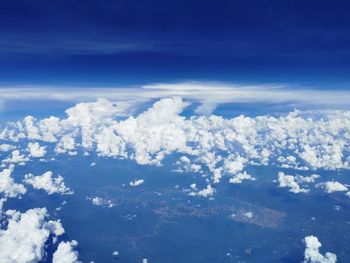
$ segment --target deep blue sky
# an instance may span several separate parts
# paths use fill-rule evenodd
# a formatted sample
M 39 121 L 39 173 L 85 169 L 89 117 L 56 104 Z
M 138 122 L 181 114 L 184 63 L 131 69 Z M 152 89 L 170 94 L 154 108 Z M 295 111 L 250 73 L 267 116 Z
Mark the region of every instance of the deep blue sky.
M 254 1 L 159 0 L 155 1 L 111 0 L 98 1 L 86 0 L 12 0 L 0 2 L 0 83 L 92 85 L 121 85 L 163 81 L 206 80 L 249 82 L 280 82 L 316 86 L 347 88 L 350 82 L 350 1 L 286 1 L 282 0 Z

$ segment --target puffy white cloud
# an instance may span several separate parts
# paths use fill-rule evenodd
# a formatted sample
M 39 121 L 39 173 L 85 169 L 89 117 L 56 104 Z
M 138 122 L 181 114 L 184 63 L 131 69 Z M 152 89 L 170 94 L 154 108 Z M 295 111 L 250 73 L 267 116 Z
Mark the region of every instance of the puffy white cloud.
M 44 224 L 44 225 L 46 229 L 47 229 L 56 236 L 59 236 L 65 233 L 65 231 L 62 225 L 60 220 L 51 220 Z
M 288 191 L 295 193 L 305 193 L 309 192 L 309 190 L 301 187 L 300 186 L 297 181 L 295 177 L 291 175 L 285 175 L 283 172 L 279 172 L 278 175 L 278 179 L 279 187 L 282 188 L 290 188 L 290 190 Z
M 26 193 L 26 189 L 25 188 L 22 184 L 18 184 L 14 182 L 14 180 L 11 176 L 14 170 L 14 165 L 10 165 L 10 167 L 5 169 L 0 172 L 0 193 L 2 193 L 5 198 L 13 198 L 17 197 Z
M 337 257 L 334 253 L 326 252 L 323 256 L 320 252 L 320 247 L 322 246 L 317 237 L 313 236 L 306 236 L 303 241 L 305 245 L 304 259 L 304 263 L 334 263 L 337 261 Z
M 0 229 L 0 262 L 12 262 L 23 263 L 38 262 L 44 259 L 45 255 L 45 244 L 48 239 L 53 223 L 48 223 L 44 220 L 47 215 L 47 210 L 44 208 L 35 208 L 22 213 L 13 210 L 9 210 L 5 213 L 8 217 L 8 221 L 6 229 Z M 57 230 L 59 222 L 55 223 Z M 63 233 L 62 231 L 58 231 L 57 234 Z
M 321 188 L 322 188 L 328 193 L 339 192 L 343 192 L 348 191 L 348 188 L 344 185 L 336 181 L 329 181 L 321 183 L 320 183 L 315 186 Z
M 207 185 L 207 187 L 203 189 L 196 192 L 197 189 L 195 184 L 191 184 L 191 187 L 193 191 L 188 194 L 191 196 L 199 196 L 207 198 L 213 196 L 215 190 L 211 185 Z
M 73 136 L 72 138 L 72 135 L 67 134 L 63 136 L 62 136 L 60 140 L 57 144 L 55 150 L 58 153 L 65 153 L 75 149 L 75 140 Z
M 53 173 L 50 171 L 48 171 L 43 174 L 39 176 L 35 176 L 32 174 L 26 174 L 25 177 L 24 182 L 34 187 L 32 188 L 45 190 L 50 195 L 55 193 L 62 194 L 71 194 L 74 192 L 70 190 L 70 188 L 65 185 L 63 177 L 59 175 L 57 177 L 53 177 Z
M 192 172 L 197 173 L 201 171 L 201 166 L 197 164 L 191 163 L 191 161 L 188 157 L 184 156 L 181 156 L 179 160 L 179 161 L 176 162 L 176 166 L 177 165 L 180 167 L 174 171 L 181 172 Z
M 312 174 L 309 176 L 303 176 L 299 175 L 295 176 L 296 180 L 301 183 L 314 183 L 316 179 L 320 178 L 320 175 L 316 174 Z
M 2 160 L 3 163 L 16 163 L 23 164 L 28 161 L 29 161 L 29 158 L 20 153 L 20 151 L 18 150 L 14 150 L 13 152 L 12 150 L 11 156 Z
M 235 175 L 231 178 L 230 178 L 229 182 L 234 184 L 238 184 L 242 183 L 243 180 L 251 180 L 253 181 L 257 179 L 253 177 L 245 171 L 243 173 L 239 173 Z
M 253 213 L 251 212 L 247 212 L 243 214 L 245 215 L 244 216 L 250 219 L 253 217 Z
M 135 116 L 131 116 L 118 120 L 119 116 L 125 113 L 128 105 L 116 103 L 103 99 L 87 103 L 80 103 L 66 111 L 69 117 L 62 119 L 52 117 L 42 120 L 27 119 L 4 128 L 0 133 L 3 138 L 14 141 L 23 139 L 38 138 L 46 142 L 51 142 L 55 144 L 55 151 L 59 153 L 78 154 L 79 150 L 86 151 L 94 151 L 101 156 L 132 159 L 140 164 L 161 165 L 163 159 L 168 155 L 175 153 L 179 154 L 180 158 L 176 163 L 180 171 L 199 172 L 206 176 L 209 171 L 212 183 L 218 183 L 224 175 L 233 178 L 231 182 L 241 182 L 240 178 L 249 177 L 243 172 L 247 165 L 267 165 L 277 163 L 283 167 L 299 169 L 349 169 L 350 157 L 347 150 L 350 146 L 350 112 L 344 111 L 303 112 L 295 111 L 281 117 L 263 116 L 252 118 L 241 115 L 230 119 L 217 116 L 194 116 L 186 118 L 180 114 L 188 104 L 179 97 L 162 99 L 153 104 L 149 109 Z M 301 179 L 294 178 L 297 184 L 301 184 Z
M 35 122 L 35 118 L 31 116 L 28 116 L 24 118 L 23 124 L 24 124 L 28 139 L 40 139 L 41 137 L 39 133 L 39 129 L 37 127 L 34 123 Z
M 31 141 L 28 145 L 28 150 L 32 158 L 33 157 L 40 158 L 45 156 L 46 152 L 46 147 L 44 146 L 40 146 L 40 144 L 36 142 L 35 143 L 31 143 Z
M 111 254 L 115 257 L 118 257 L 119 256 L 119 252 L 117 251 L 115 251 Z
M 60 242 L 56 251 L 54 252 L 52 262 L 55 263 L 74 263 L 79 262 L 78 259 L 78 252 L 74 250 L 78 243 L 78 242 L 74 240 L 69 242 L 63 242 L 65 241 Z
M 5 152 L 12 150 L 14 150 L 16 147 L 13 145 L 8 144 L 4 143 L 5 144 L 1 144 L 0 147 L 0 151 Z
M 131 181 L 129 184 L 130 186 L 135 187 L 140 185 L 144 183 L 144 180 L 142 179 L 137 179 L 139 180 Z

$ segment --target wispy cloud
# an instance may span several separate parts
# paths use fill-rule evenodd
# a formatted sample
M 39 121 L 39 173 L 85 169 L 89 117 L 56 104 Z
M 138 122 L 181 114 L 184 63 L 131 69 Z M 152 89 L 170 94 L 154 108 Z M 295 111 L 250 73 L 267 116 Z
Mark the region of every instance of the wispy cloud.
M 297 107 L 308 106 L 318 107 L 321 109 L 333 108 L 344 109 L 349 107 L 350 95 L 350 91 L 344 90 L 319 90 L 307 88 L 295 87 L 274 84 L 270 85 L 240 85 L 220 83 L 182 82 L 184 83 L 165 83 L 151 84 L 134 87 L 112 87 L 108 88 L 90 87 L 65 87 L 43 86 L 4 86 L 0 87 L 0 104 L 9 101 L 48 100 L 68 102 L 77 102 L 94 100 L 97 98 L 105 98 L 117 102 L 122 102 L 136 105 L 160 98 L 177 96 L 186 99 L 201 102 L 197 110 L 199 113 L 210 113 L 217 105 L 225 103 L 254 103 L 277 104 L 287 104 Z

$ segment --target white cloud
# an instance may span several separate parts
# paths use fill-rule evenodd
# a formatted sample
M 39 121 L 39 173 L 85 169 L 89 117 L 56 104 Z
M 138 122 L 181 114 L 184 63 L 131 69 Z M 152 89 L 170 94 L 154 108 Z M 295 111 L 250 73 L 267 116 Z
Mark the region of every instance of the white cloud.
M 295 177 L 291 175 L 286 175 L 282 172 L 279 172 L 278 175 L 279 188 L 290 188 L 290 190 L 288 191 L 295 193 L 305 193 L 309 192 L 309 190 L 301 187 L 300 186 L 297 181 Z
M 5 152 L 12 150 L 14 150 L 16 147 L 13 145 L 8 144 L 4 143 L 5 144 L 1 144 L 0 147 L 0 151 Z
M 79 262 L 78 259 L 78 252 L 74 250 L 78 243 L 77 241 L 73 240 L 74 241 L 66 242 L 62 241 L 58 246 L 57 250 L 54 253 L 52 262 L 55 263 L 74 263 Z
M 117 251 L 115 251 L 111 254 L 115 257 L 118 257 L 119 256 L 119 252 Z
M 321 183 L 320 183 L 315 186 L 318 187 L 322 188 L 328 193 L 339 192 L 343 192 L 348 191 L 348 188 L 344 185 L 336 181 L 329 181 Z
M 206 197 L 204 198 L 212 197 L 213 195 L 215 190 L 211 185 L 207 185 L 207 187 L 203 189 L 196 192 L 197 191 L 193 191 L 188 194 L 191 196 L 197 196 Z M 198 190 L 197 189 L 195 184 L 191 184 L 191 188 L 194 190 Z
M 0 229 L 0 262 L 10 262 L 23 263 L 38 262 L 44 259 L 45 253 L 45 244 L 50 234 L 50 229 L 53 223 L 49 224 L 44 220 L 47 215 L 47 210 L 44 208 L 35 208 L 22 213 L 13 210 L 9 210 L 5 213 L 8 217 L 8 223 L 6 229 Z M 59 222 L 55 223 L 59 225 Z M 61 230 L 58 234 L 62 232 Z
M 68 152 L 75 149 L 75 139 L 70 135 L 63 135 L 60 140 L 57 144 L 55 150 L 58 153 L 64 153 L 68 151 Z
M 207 83 L 195 82 L 186 82 L 182 83 L 162 83 L 145 85 L 140 87 L 119 87 L 113 88 L 89 87 L 88 89 L 84 87 L 70 87 L 63 90 L 61 87 L 23 86 L 0 87 L 2 101 L 11 100 L 48 100 L 81 102 L 94 100 L 102 97 L 111 100 L 121 102 L 128 105 L 138 103 L 143 103 L 148 101 L 167 97 L 180 96 L 186 99 L 200 101 L 201 105 L 197 111 L 206 114 L 210 113 L 217 105 L 222 103 L 245 102 L 255 103 L 259 102 L 272 103 L 292 103 L 302 105 L 309 104 L 313 105 L 342 106 L 347 106 L 350 99 L 350 92 L 343 90 L 336 91 L 332 90 L 318 90 L 299 87 L 295 88 L 284 85 L 269 84 L 271 85 L 246 85 L 218 83 L 212 82 Z M 331 96 L 332 101 L 328 100 Z
M 98 206 L 106 206 L 110 208 L 114 207 L 116 205 L 112 200 L 108 200 L 100 197 L 95 196 L 97 197 L 87 197 L 88 201 L 89 199 L 93 205 Z
M 14 150 L 13 152 L 12 150 L 11 156 L 2 160 L 3 163 L 16 163 L 23 164 L 28 161 L 29 161 L 29 158 L 24 156 L 25 155 L 21 154 L 19 150 Z
M 257 179 L 253 177 L 245 171 L 243 173 L 239 173 L 233 176 L 233 177 L 229 179 L 229 182 L 234 184 L 238 184 L 242 183 L 243 180 L 249 180 L 253 181 Z
M 14 182 L 14 180 L 11 176 L 14 170 L 14 166 L 10 164 L 10 167 L 5 169 L 0 172 L 0 193 L 2 193 L 5 198 L 14 198 L 22 195 L 26 193 L 26 189 L 25 188 L 22 184 L 18 184 Z
M 190 172 L 197 173 L 201 171 L 201 166 L 197 164 L 193 163 L 191 163 L 191 161 L 188 157 L 184 156 L 181 156 L 179 160 L 179 161 L 176 162 L 176 165 L 180 167 L 175 171 L 180 172 Z
M 321 246 L 322 246 L 317 237 L 313 236 L 306 236 L 303 241 L 306 247 L 305 249 L 304 256 L 304 263 L 334 263 L 337 261 L 337 257 L 334 253 L 326 252 L 324 256 L 319 251 Z
M 253 213 L 251 212 L 247 212 L 243 214 L 245 215 L 244 216 L 250 219 L 253 217 Z
M 130 186 L 135 187 L 140 185 L 144 183 L 144 180 L 142 179 L 138 179 L 140 180 L 131 181 L 129 184 Z
M 316 174 L 312 174 L 309 176 L 303 176 L 299 175 L 295 176 L 296 180 L 301 183 L 314 183 L 316 179 L 320 178 L 320 175 Z
M 280 117 L 260 116 L 253 118 L 240 116 L 229 119 L 217 116 L 199 116 L 185 117 L 180 114 L 189 103 L 178 97 L 162 99 L 153 104 L 150 108 L 139 114 L 119 120 L 119 117 L 127 106 L 102 99 L 95 102 L 81 103 L 67 110 L 68 117 L 61 119 L 53 117 L 42 120 L 31 119 L 6 126 L 0 134 L 3 138 L 14 141 L 24 139 L 30 128 L 30 137 L 40 136 L 40 140 L 54 143 L 56 153 L 77 154 L 81 152 L 94 151 L 100 156 L 127 159 L 131 159 L 142 165 L 161 165 L 164 158 L 168 155 L 176 153 L 181 157 L 175 162 L 181 171 L 198 172 L 204 175 L 210 174 L 211 183 L 218 183 L 224 175 L 233 178 L 231 182 L 241 182 L 240 178 L 250 179 L 247 174 L 242 171 L 249 165 L 269 165 L 277 162 L 283 167 L 299 169 L 325 169 L 330 170 L 350 168 L 350 157 L 347 150 L 350 146 L 350 113 L 346 111 L 305 112 L 295 111 Z M 294 180 L 298 185 L 308 183 L 299 176 L 295 176 Z M 304 191 L 302 187 L 296 188 L 292 191 Z M 179 88 L 180 96 L 183 88 Z M 163 87 L 159 90 L 167 90 Z
M 71 194 L 74 192 L 70 190 L 70 188 L 65 185 L 63 177 L 59 175 L 57 177 L 53 177 L 53 173 L 50 171 L 48 171 L 43 174 L 39 176 L 35 176 L 32 174 L 26 174 L 25 177 L 24 182 L 32 186 L 33 188 L 45 190 L 50 195 L 55 193 L 62 194 Z
M 45 156 L 46 152 L 46 147 L 44 146 L 40 146 L 40 144 L 36 142 L 35 143 L 31 143 L 31 141 L 28 145 L 28 150 L 31 156 L 31 157 L 40 158 Z

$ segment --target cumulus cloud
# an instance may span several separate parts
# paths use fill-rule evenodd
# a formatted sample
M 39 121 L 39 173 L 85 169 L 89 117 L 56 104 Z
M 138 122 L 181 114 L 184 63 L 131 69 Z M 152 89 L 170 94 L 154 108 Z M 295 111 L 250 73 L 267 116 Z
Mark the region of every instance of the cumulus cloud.
M 334 263 L 337 261 L 337 257 L 334 253 L 326 252 L 324 256 L 320 253 L 320 249 L 322 245 L 319 241 L 317 237 L 313 236 L 306 236 L 303 241 L 305 245 L 304 259 L 304 263 Z
M 55 263 L 74 263 L 79 262 L 78 259 L 78 252 L 74 250 L 78 243 L 78 242 L 74 240 L 69 242 L 63 242 L 65 241 L 60 242 L 56 251 L 54 252 L 52 262 Z
M 2 160 L 3 163 L 17 163 L 21 165 L 25 164 L 25 162 L 29 161 L 29 158 L 22 154 L 21 154 L 19 150 L 14 150 L 9 157 Z
M 130 186 L 135 187 L 140 185 L 144 183 L 144 180 L 142 179 L 138 179 L 140 180 L 131 181 L 129 184 Z
M 343 192 L 348 191 L 348 188 L 344 185 L 343 184 L 336 181 L 329 181 L 321 183 L 320 183 L 315 186 L 321 188 L 327 193 L 339 192 Z
M 211 183 L 218 183 L 224 175 L 232 178 L 231 182 L 241 183 L 241 179 L 254 179 L 243 171 L 249 165 L 267 165 L 277 163 L 282 167 L 286 167 L 303 170 L 318 169 L 325 169 L 330 170 L 350 168 L 350 157 L 347 150 L 350 146 L 350 112 L 342 111 L 306 112 L 294 111 L 283 116 L 275 117 L 269 116 L 247 117 L 242 115 L 229 119 L 214 115 L 185 117 L 181 114 L 189 103 L 179 97 L 160 99 L 142 113 L 122 119 L 118 118 L 127 107 L 104 99 L 97 100 L 96 102 L 80 103 L 66 110 L 67 118 L 60 119 L 53 117 L 41 120 L 30 118 L 7 126 L 0 133 L 2 138 L 11 141 L 34 138 L 38 141 L 50 142 L 54 144 L 56 153 L 78 154 L 79 152 L 94 151 L 100 156 L 117 158 L 130 159 L 142 165 L 161 165 L 164 158 L 168 155 L 175 153 L 181 154 L 179 158 L 175 163 L 182 172 L 199 172 L 205 175 L 209 174 Z M 295 186 L 306 183 L 300 178 L 281 177 L 281 179 L 294 180 L 282 184 L 293 184 L 292 191 L 305 191 L 306 188 Z
M 283 172 L 279 172 L 278 175 L 278 179 L 279 187 L 282 188 L 290 188 L 290 190 L 288 191 L 295 193 L 305 193 L 309 192 L 309 190 L 301 187 L 300 186 L 297 181 L 295 177 L 291 175 L 285 175 Z
M 5 198 L 14 198 L 22 195 L 26 193 L 26 189 L 25 188 L 22 184 L 18 184 L 14 182 L 14 180 L 11 176 L 14 170 L 14 165 L 10 165 L 9 168 L 3 169 L 0 173 L 0 193 L 2 193 Z
M 184 156 L 181 156 L 179 160 L 176 163 L 176 164 L 179 168 L 175 171 L 180 172 L 190 172 L 197 173 L 201 171 L 201 166 L 197 164 L 191 162 L 191 161 L 188 157 Z
M 207 187 L 201 190 L 197 191 L 196 192 L 197 189 L 196 184 L 191 184 L 191 185 L 192 190 L 196 190 L 189 193 L 190 196 L 199 196 L 207 198 L 213 196 L 215 190 L 211 185 L 207 185 Z
M 14 150 L 16 147 L 13 145 L 8 144 L 4 143 L 5 144 L 1 144 L 0 147 L 0 151 L 5 152 L 12 150 Z
M 63 177 L 59 175 L 55 177 L 53 176 L 53 172 L 49 171 L 48 171 L 43 174 L 39 176 L 35 176 L 32 174 L 26 174 L 25 177 L 24 182 L 34 187 L 32 188 L 45 190 L 49 195 L 57 193 L 58 194 L 71 194 L 74 192 L 70 190 L 70 188 L 65 185 Z
M 13 210 L 9 210 L 5 213 L 8 217 L 7 227 L 0 230 L 0 262 L 15 262 L 19 263 L 38 262 L 44 259 L 45 255 L 45 244 L 49 238 L 53 223 L 48 223 L 44 220 L 47 215 L 47 210 L 44 208 L 35 208 L 22 213 Z M 55 222 L 56 227 L 54 228 L 57 230 L 59 222 Z M 62 231 L 56 231 L 56 235 L 62 233 Z M 61 225 L 58 229 L 63 229 Z
M 31 157 L 40 158 L 45 156 L 46 152 L 46 147 L 44 146 L 40 146 L 38 142 L 32 143 L 30 142 L 28 145 L 28 150 L 30 154 Z
M 247 212 L 243 214 L 245 215 L 244 216 L 250 219 L 253 217 L 253 213 L 251 212 Z
M 229 182 L 234 184 L 238 184 L 242 183 L 243 180 L 249 180 L 253 181 L 257 179 L 253 177 L 245 171 L 243 173 L 239 173 L 234 176 L 228 180 L 230 181 Z

